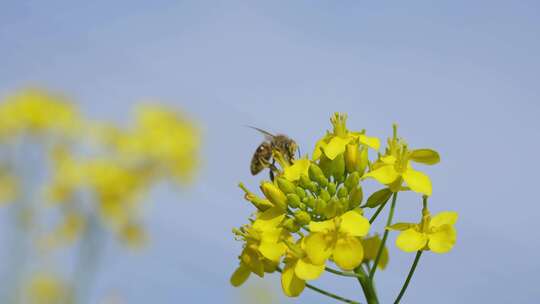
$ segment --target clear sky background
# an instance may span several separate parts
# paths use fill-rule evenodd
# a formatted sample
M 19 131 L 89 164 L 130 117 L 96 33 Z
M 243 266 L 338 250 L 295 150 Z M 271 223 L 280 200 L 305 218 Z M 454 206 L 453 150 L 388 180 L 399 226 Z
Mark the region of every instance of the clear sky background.
M 432 211 L 458 210 L 458 241 L 453 251 L 444 255 L 425 253 L 403 303 L 536 303 L 540 297 L 538 286 L 540 237 L 538 222 L 540 207 L 538 199 L 540 86 L 540 3 L 536 1 L 290 1 L 17 1 L 0 3 L 0 96 L 4 96 L 29 85 L 38 85 L 70 95 L 90 117 L 129 121 L 129 108 L 141 101 L 156 100 L 180 107 L 197 119 L 204 132 L 204 164 L 195 187 L 177 190 L 157 189 L 151 199 L 147 216 L 152 242 L 145 252 L 131 253 L 110 243 L 93 294 L 93 302 L 110 292 L 118 292 L 130 303 L 237 303 L 252 288 L 265 288 L 281 294 L 277 273 L 268 280 L 251 279 L 244 289 L 231 288 L 227 279 L 236 267 L 241 244 L 234 241 L 230 229 L 244 223 L 252 209 L 243 199 L 236 182 L 244 181 L 254 189 L 262 177 L 252 178 L 248 170 L 250 156 L 262 137 L 243 125 L 254 125 L 275 132 L 285 132 L 297 140 L 304 152 L 311 152 L 314 142 L 330 125 L 328 119 L 333 111 L 348 112 L 351 130 L 366 128 L 370 134 L 384 138 L 390 134 L 392 122 L 400 123 L 400 132 L 413 147 L 430 147 L 439 151 L 443 160 L 438 166 L 419 169 L 431 175 L 435 190 L 431 202 Z M 389 303 L 397 294 L 414 257 L 394 248 L 395 234 L 390 239 L 391 260 L 387 270 L 377 274 L 377 283 L 382 303 Z M 326 276 L 315 283 L 344 295 L 364 301 L 356 281 Z M 416 221 L 420 202 L 416 195 L 406 194 L 399 199 L 396 221 Z M 326 303 L 330 300 L 306 290 L 297 303 Z M 277 303 L 296 303 L 281 296 L 274 298 Z

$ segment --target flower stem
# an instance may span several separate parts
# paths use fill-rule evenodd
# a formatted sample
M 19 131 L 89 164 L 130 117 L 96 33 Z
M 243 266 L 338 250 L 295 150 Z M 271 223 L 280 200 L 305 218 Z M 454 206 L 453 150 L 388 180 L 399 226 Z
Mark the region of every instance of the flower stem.
M 353 277 L 358 278 L 359 276 L 358 274 L 354 273 L 347 272 L 343 272 L 338 270 L 333 269 L 329 267 L 325 267 L 325 270 L 328 272 L 338 275 L 346 277 Z
M 371 225 L 373 223 L 379 214 L 384 208 L 387 203 L 387 201 L 385 201 L 385 202 L 381 204 L 374 214 L 372 216 L 369 221 Z
M 361 286 L 365 297 L 368 304 L 377 304 L 379 303 L 375 289 L 373 283 L 369 278 L 367 274 L 364 270 L 360 264 L 354 271 L 358 275 L 357 279 Z
M 305 286 L 310 289 L 317 292 L 327 296 L 329 297 L 345 303 L 356 304 L 360 304 L 360 302 L 358 302 L 342 297 L 327 291 L 323 290 L 308 283 L 306 283 Z
M 398 304 L 403 296 L 413 275 L 418 263 L 423 251 L 421 250 L 419 250 L 416 255 L 413 263 L 410 270 L 405 282 L 399 294 L 394 303 L 394 304 Z
M 340 296 L 335 294 L 319 288 L 308 283 L 305 283 L 305 286 L 310 289 L 324 295 L 334 299 L 345 303 L 354 304 L 361 304 L 360 302 L 354 301 Z M 282 269 L 279 267 L 277 267 L 277 271 L 281 273 L 282 273 Z
M 385 244 L 388 237 L 389 230 L 385 229 L 384 233 L 383 238 L 380 245 L 372 268 L 369 274 L 369 278 L 372 282 L 374 276 L 381 257 L 384 250 Z M 386 227 L 390 226 L 391 225 L 397 198 L 397 193 L 399 192 L 395 192 L 393 195 L 388 218 L 387 220 Z

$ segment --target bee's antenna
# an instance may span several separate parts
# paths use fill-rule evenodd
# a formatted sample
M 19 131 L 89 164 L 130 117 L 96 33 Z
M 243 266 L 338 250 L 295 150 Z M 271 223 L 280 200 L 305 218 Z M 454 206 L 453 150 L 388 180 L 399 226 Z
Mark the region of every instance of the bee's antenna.
M 246 127 L 256 130 L 260 132 L 266 136 L 270 138 L 272 138 L 276 136 L 274 135 L 269 132 L 259 128 L 253 126 L 247 125 L 243 125 Z

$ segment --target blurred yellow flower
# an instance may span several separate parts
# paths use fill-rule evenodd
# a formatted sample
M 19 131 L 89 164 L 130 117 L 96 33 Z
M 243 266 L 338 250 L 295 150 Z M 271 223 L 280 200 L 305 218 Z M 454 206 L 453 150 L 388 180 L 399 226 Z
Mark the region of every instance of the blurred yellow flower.
M 69 304 L 73 302 L 70 294 L 70 290 L 66 283 L 56 276 L 45 273 L 40 273 L 33 276 L 28 283 L 26 290 L 27 301 L 23 302 L 30 304 Z
M 61 246 L 65 244 L 70 244 L 77 240 L 83 232 L 85 228 L 86 223 L 86 219 L 81 215 L 73 212 L 68 212 L 63 218 L 61 223 L 52 231 L 48 233 L 42 238 L 39 240 L 41 248 L 48 249 L 53 249 L 57 247 Z
M 0 106 L 0 133 L 3 136 L 10 136 L 18 134 L 20 132 L 41 133 L 50 131 L 65 134 L 72 134 L 77 128 L 79 124 L 79 115 L 72 105 L 62 97 L 56 96 L 41 90 L 29 89 L 8 97 L 4 101 Z
M 185 182 L 190 180 L 195 170 L 199 164 L 200 133 L 192 121 L 188 119 L 185 115 L 167 108 L 158 106 L 141 106 L 137 112 L 136 123 L 134 129 L 130 132 L 126 132 L 118 135 L 116 143 L 117 147 L 126 157 L 131 158 L 137 161 L 142 161 L 147 165 L 154 169 L 155 173 L 162 175 L 169 175 Z
M 7 203 L 14 201 L 17 196 L 19 191 L 18 186 L 18 182 L 16 178 L 12 176 L 7 172 L 0 172 L 0 204 Z

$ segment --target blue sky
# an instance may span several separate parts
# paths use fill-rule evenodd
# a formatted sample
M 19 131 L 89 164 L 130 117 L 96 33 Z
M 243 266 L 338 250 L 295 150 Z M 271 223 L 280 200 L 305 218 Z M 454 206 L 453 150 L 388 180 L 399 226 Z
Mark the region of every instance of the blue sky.
M 243 223 L 251 211 L 235 185 L 241 180 L 255 188 L 259 179 L 249 176 L 248 161 L 261 136 L 243 125 L 254 125 L 276 132 L 285 132 L 297 140 L 303 151 L 311 151 L 314 142 L 329 126 L 328 118 L 333 111 L 348 112 L 351 128 L 362 129 L 382 138 L 390 135 L 392 122 L 398 122 L 401 133 L 413 147 L 435 147 L 442 155 L 441 165 L 421 169 L 431 175 L 434 185 L 431 211 L 456 210 L 459 214 L 457 246 L 447 255 L 425 254 L 403 303 L 456 303 L 460 302 L 533 303 L 540 295 L 535 285 L 540 267 L 537 254 L 540 247 L 536 213 L 540 211 L 536 196 L 539 142 L 540 52 L 540 5 L 535 1 L 427 1 L 401 2 L 321 1 L 95 1 L 79 4 L 72 1 L 13 1 L 0 5 L 0 96 L 4 96 L 29 85 L 43 86 L 70 95 L 90 117 L 129 121 L 129 108 L 140 101 L 159 101 L 180 107 L 197 119 L 204 131 L 204 166 L 194 187 L 179 190 L 155 189 L 147 215 L 153 245 L 141 253 L 128 253 L 112 245 L 108 247 L 94 294 L 95 300 L 114 289 L 130 303 L 188 303 L 223 302 L 236 303 L 247 291 L 230 287 L 227 279 L 236 266 L 241 244 L 233 240 L 230 229 Z M 378 274 L 377 286 L 383 303 L 390 302 L 398 292 L 413 257 L 397 250 L 390 239 L 392 255 L 388 270 Z M 317 284 L 363 301 L 356 282 L 323 278 Z M 403 195 L 398 203 L 397 220 L 416 220 L 418 199 L 413 195 Z M 277 275 L 268 280 L 253 280 L 247 285 L 279 290 Z M 306 290 L 298 302 L 322 302 L 327 300 Z M 280 296 L 276 302 L 295 303 Z

